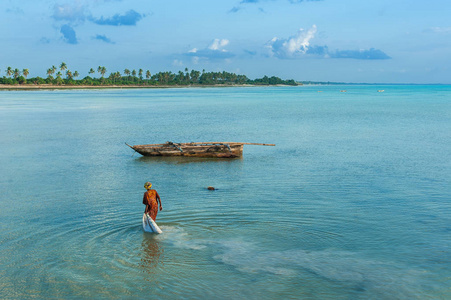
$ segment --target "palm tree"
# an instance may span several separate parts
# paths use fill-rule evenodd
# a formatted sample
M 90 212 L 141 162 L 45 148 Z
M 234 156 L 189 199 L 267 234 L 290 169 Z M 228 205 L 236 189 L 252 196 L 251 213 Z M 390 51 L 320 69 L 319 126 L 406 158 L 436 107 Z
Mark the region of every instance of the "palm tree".
M 62 76 L 63 75 L 59 70 L 56 74 L 56 83 L 57 85 L 61 85 L 63 83 Z
M 107 71 L 106 67 L 102 66 L 104 67 L 101 67 L 101 71 L 100 72 L 102 77 L 102 79 Z
M 94 74 L 95 72 L 96 71 L 92 68 L 91 68 L 88 73 L 89 74 Z
M 143 79 L 143 70 L 141 69 L 139 69 L 138 74 L 141 80 Z
M 197 83 L 198 79 L 200 75 L 200 72 L 195 70 L 192 70 L 190 73 L 191 80 L 196 83 Z
M 117 79 L 120 78 L 120 73 L 118 72 L 113 72 L 115 73 L 111 73 L 109 77 L 113 82 L 116 82 Z
M 22 73 L 25 78 L 27 78 L 27 77 L 29 74 L 29 70 L 27 69 L 23 69 Z
M 13 73 L 13 71 L 11 67 L 7 67 L 6 73 L 8 77 L 9 76 L 10 77 Z
M 151 75 L 150 71 L 148 69 L 146 72 L 146 78 L 149 79 L 150 79 Z
M 100 73 L 102 78 L 104 77 L 104 75 L 106 72 L 107 71 L 105 67 L 99 66 L 97 70 L 98 73 Z
M 53 74 L 53 70 L 54 69 L 50 68 L 47 70 L 47 74 L 49 79 L 53 79 L 52 74 Z
M 124 72 L 125 75 L 128 76 L 130 75 L 130 70 L 129 69 L 125 69 Z
M 62 62 L 60 66 L 60 70 L 63 71 L 65 71 L 67 68 L 67 66 L 65 62 Z
M 160 71 L 157 75 L 157 78 L 159 83 L 163 83 L 164 79 L 163 73 L 161 72 Z
M 115 79 L 117 80 L 121 79 L 121 75 L 119 71 L 118 70 L 115 74 Z
M 67 79 L 72 80 L 73 76 L 72 72 L 69 70 L 67 70 L 66 75 Z
M 74 78 L 77 78 L 79 76 L 79 72 L 77 71 L 75 71 L 73 75 Z
M 185 77 L 184 79 L 186 83 L 189 83 L 190 81 L 190 74 L 188 72 L 188 68 L 185 68 L 185 74 L 186 72 Z
M 14 78 L 17 79 L 20 75 L 20 70 L 16 68 L 13 73 L 14 74 Z
M 132 76 L 135 77 L 137 73 L 136 70 L 132 70 Z
M 184 78 L 184 73 L 181 71 L 179 71 L 178 74 L 178 83 L 181 84 Z

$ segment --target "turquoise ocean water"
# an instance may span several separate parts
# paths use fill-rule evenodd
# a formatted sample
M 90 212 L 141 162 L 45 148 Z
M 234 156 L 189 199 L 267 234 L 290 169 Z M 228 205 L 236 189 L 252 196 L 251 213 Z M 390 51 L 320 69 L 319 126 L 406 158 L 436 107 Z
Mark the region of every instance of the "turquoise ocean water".
M 0 91 L 0 298 L 5 299 L 232 299 L 450 299 L 451 290 L 451 86 L 305 86 L 299 87 L 41 91 Z M 143 158 L 124 145 L 165 142 L 224 141 L 275 143 L 277 147 L 245 146 L 243 158 L 230 160 L 163 158 Z M 143 183 L 150 180 L 161 196 L 164 210 L 158 214 L 157 222 L 164 232 L 160 235 L 144 233 L 141 227 Z M 215 186 L 217 191 L 207 191 L 206 186 Z

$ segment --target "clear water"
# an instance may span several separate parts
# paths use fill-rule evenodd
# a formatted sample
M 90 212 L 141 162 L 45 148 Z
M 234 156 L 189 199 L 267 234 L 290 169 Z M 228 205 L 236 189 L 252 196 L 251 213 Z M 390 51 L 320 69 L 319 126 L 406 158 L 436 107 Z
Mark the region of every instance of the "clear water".
M 304 87 L 43 91 L 0 91 L 0 296 L 4 299 L 90 298 L 121 299 L 127 298 L 248 299 L 302 298 L 309 299 L 449 299 L 451 295 L 451 86 L 308 86 Z M 227 141 L 275 143 L 277 147 L 245 146 L 243 159 L 230 160 L 161 158 L 143 158 L 124 145 L 168 142 Z M 158 214 L 157 222 L 164 232 L 160 235 L 144 233 L 141 228 L 143 183 L 150 180 L 161 196 L 164 210 Z M 215 186 L 217 191 L 207 191 L 206 186 Z

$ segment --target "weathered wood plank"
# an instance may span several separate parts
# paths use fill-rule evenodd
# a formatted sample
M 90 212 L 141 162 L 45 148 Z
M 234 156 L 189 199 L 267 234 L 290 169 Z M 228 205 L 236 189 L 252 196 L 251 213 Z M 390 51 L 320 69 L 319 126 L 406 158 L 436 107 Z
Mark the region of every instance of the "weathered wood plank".
M 173 143 L 173 144 L 178 146 L 191 145 L 207 145 L 218 144 L 222 144 L 235 145 L 233 144 L 242 145 L 252 145 L 271 146 L 275 146 L 275 144 L 259 143 L 253 143 L 235 142 L 193 142 L 189 143 Z M 142 146 L 164 146 L 173 145 L 171 144 L 165 143 L 163 144 L 149 144 L 139 145 Z

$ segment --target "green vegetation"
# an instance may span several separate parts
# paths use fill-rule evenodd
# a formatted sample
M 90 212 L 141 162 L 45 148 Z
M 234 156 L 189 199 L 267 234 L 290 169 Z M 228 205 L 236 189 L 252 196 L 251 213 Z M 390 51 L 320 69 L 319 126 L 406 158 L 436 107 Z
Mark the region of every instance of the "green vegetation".
M 125 69 L 122 74 L 118 71 L 110 73 L 110 75 L 106 77 L 107 69 L 103 66 L 97 66 L 98 77 L 94 77 L 96 72 L 94 68 L 90 68 L 87 76 L 81 79 L 76 79 L 80 76 L 78 71 L 71 72 L 66 63 L 62 62 L 58 68 L 54 66 L 47 69 L 45 78 L 40 77 L 26 78 L 30 74 L 29 69 L 20 70 L 7 67 L 5 71 L 6 76 L 0 77 L 0 84 L 13 85 L 44 85 L 79 86 L 184 86 L 202 86 L 219 85 L 224 86 L 249 84 L 250 85 L 299 85 L 293 80 L 283 80 L 275 76 L 269 77 L 265 76 L 262 78 L 252 80 L 243 75 L 238 75 L 234 73 L 224 72 L 211 72 L 191 70 L 186 69 L 177 73 L 167 72 L 160 72 L 153 74 L 148 70 L 139 69 L 138 71 Z

